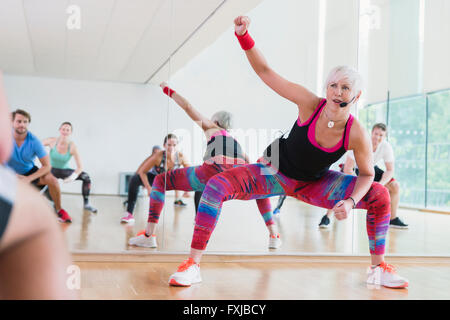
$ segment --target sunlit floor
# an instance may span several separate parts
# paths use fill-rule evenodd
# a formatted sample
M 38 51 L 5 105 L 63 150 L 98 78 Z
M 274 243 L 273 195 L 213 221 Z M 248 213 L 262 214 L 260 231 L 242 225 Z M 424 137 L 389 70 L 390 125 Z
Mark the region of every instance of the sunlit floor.
M 364 300 L 391 299 L 450 299 L 450 215 L 430 213 L 401 209 L 398 215 L 411 227 L 406 230 L 389 229 L 387 241 L 387 260 L 399 268 L 399 273 L 410 280 L 410 289 L 395 290 L 384 288 L 369 288 L 365 283 L 368 264 L 368 243 L 365 224 L 365 212 L 356 210 L 348 220 L 338 222 L 333 220 L 329 229 L 319 229 L 318 224 L 325 210 L 310 206 L 291 198 L 286 200 L 277 221 L 284 242 L 279 250 L 268 250 L 268 233 L 254 201 L 227 201 L 206 251 L 212 256 L 205 256 L 201 265 L 203 282 L 188 288 L 170 287 L 166 282 L 189 250 L 194 224 L 194 202 L 192 197 L 184 200 L 189 205 L 184 208 L 174 207 L 172 194 L 168 194 L 167 201 L 157 232 L 159 247 L 155 249 L 130 247 L 126 244 L 129 238 L 145 227 L 148 208 L 148 197 L 140 197 L 135 211 L 136 221 L 134 225 L 121 224 L 120 219 L 124 210 L 122 203 L 125 198 L 116 196 L 91 196 L 91 203 L 99 209 L 97 214 L 83 211 L 81 196 L 63 194 L 63 206 L 73 218 L 73 224 L 62 224 L 70 250 L 74 253 L 75 263 L 81 270 L 81 285 L 80 294 L 82 299 L 194 299 L 209 300 L 250 299 L 254 300 L 275 299 L 291 300 L 296 299 L 360 299 Z M 84 253 L 96 254 L 109 253 L 113 260 L 79 258 Z M 148 257 L 140 262 L 124 258 L 127 254 Z M 445 256 L 448 258 L 432 258 L 423 256 Z M 272 204 L 276 204 L 278 199 L 273 197 Z M 163 254 L 175 255 L 166 259 Z M 300 261 L 295 260 L 302 256 L 306 260 Z M 227 255 L 233 259 L 220 258 Z
M 208 252 L 271 254 L 275 253 L 298 254 L 355 254 L 364 255 L 368 254 L 368 242 L 366 230 L 365 211 L 359 210 L 353 211 L 353 215 L 344 221 L 332 220 L 329 229 L 319 229 L 318 224 L 325 210 L 305 204 L 292 198 L 287 198 L 280 213 L 276 218 L 283 241 L 282 247 L 277 250 L 268 250 L 268 233 L 254 201 L 241 201 L 237 200 L 225 202 L 219 221 L 207 248 Z M 195 214 L 193 197 L 184 199 L 188 206 L 181 208 L 173 206 L 173 198 L 170 192 L 157 230 L 158 248 L 152 249 L 127 246 L 128 239 L 145 227 L 148 213 L 148 197 L 140 197 L 135 210 L 136 221 L 133 225 L 121 224 L 120 219 L 124 211 L 123 202 L 125 198 L 117 196 L 91 196 L 91 203 L 98 208 L 98 213 L 94 214 L 83 210 L 81 196 L 62 194 L 63 206 L 73 218 L 72 224 L 63 225 L 70 250 L 77 252 L 185 252 L 189 250 L 193 231 Z M 413 210 L 400 209 L 398 214 L 409 226 L 408 230 L 390 229 L 387 238 L 387 255 L 425 255 L 450 256 L 450 214 L 426 213 Z M 278 198 L 271 198 L 272 204 L 276 205 Z
M 279 263 L 266 262 L 262 263 L 238 263 L 201 263 L 201 272 L 203 281 L 188 288 L 170 287 L 167 282 L 169 277 L 177 268 L 177 263 L 105 263 L 81 262 L 77 263 L 81 270 L 81 280 L 80 293 L 81 299 L 140 299 L 163 300 L 175 299 L 204 300 L 261 300 L 268 299 L 297 300 L 310 299 L 323 300 L 330 299 L 345 300 L 349 299 L 360 300 L 450 299 L 450 261 L 443 263 L 430 263 L 404 262 L 395 264 L 402 276 L 408 278 L 410 285 L 408 289 L 390 289 L 383 287 L 370 287 L 365 284 L 367 263 L 328 262 L 325 257 L 323 262 Z

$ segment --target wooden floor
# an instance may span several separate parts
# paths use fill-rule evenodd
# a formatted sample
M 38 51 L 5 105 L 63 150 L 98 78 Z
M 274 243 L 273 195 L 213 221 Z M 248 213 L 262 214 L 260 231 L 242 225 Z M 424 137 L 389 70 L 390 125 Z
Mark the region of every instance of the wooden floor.
M 202 283 L 196 284 L 188 288 L 171 287 L 167 283 L 169 276 L 176 270 L 178 263 L 170 262 L 144 263 L 76 262 L 81 270 L 81 286 L 80 293 L 81 299 L 139 299 L 162 300 L 180 299 L 203 300 L 307 300 L 311 299 L 320 300 L 409 300 L 450 299 L 450 259 L 439 261 L 423 259 L 418 261 L 408 260 L 398 261 L 391 259 L 399 269 L 399 273 L 410 281 L 410 289 L 394 289 L 369 287 L 365 284 L 367 263 L 352 259 L 334 261 L 326 257 L 298 262 L 271 262 L 269 257 L 265 257 L 266 261 L 254 262 L 250 261 L 242 262 L 237 261 L 225 262 L 206 262 L 201 264 Z
M 282 247 L 277 250 L 268 250 L 268 233 L 254 201 L 231 201 L 225 202 L 219 221 L 208 246 L 208 252 L 225 253 L 238 253 L 275 254 L 279 253 L 300 254 L 368 254 L 368 242 L 366 230 L 365 212 L 361 210 L 354 210 L 353 215 L 344 221 L 332 221 L 331 228 L 324 230 L 318 228 L 318 223 L 324 213 L 323 209 L 310 206 L 288 197 L 277 220 L 283 241 Z M 93 196 L 91 201 L 99 210 L 97 215 L 83 210 L 81 196 L 64 194 L 62 199 L 64 207 L 74 219 L 71 225 L 63 225 L 70 250 L 74 252 L 169 252 L 176 253 L 189 251 L 194 224 L 194 205 L 192 197 L 184 200 L 189 205 L 184 208 L 174 207 L 172 194 L 167 196 L 167 204 L 164 209 L 157 231 L 159 248 L 154 249 L 130 247 L 127 240 L 145 227 L 148 213 L 148 197 L 140 197 L 135 211 L 136 221 L 134 225 L 124 225 L 119 222 L 124 210 L 122 203 L 125 198 L 117 196 Z M 450 215 L 399 209 L 399 216 L 411 227 L 407 230 L 390 229 L 387 238 L 387 255 L 417 255 L 450 256 Z M 276 206 L 277 198 L 271 198 L 272 204 Z
M 201 265 L 203 282 L 188 288 L 170 287 L 167 283 L 169 277 L 186 256 L 190 246 L 194 223 L 194 206 L 192 198 L 186 200 L 188 208 L 175 208 L 170 194 L 157 231 L 159 248 L 155 249 L 136 248 L 126 245 L 129 238 L 145 227 L 148 208 L 148 198 L 139 198 L 135 225 L 122 225 L 119 221 L 124 209 L 122 205 L 124 198 L 112 196 L 93 196 L 90 202 L 100 210 L 96 215 L 82 210 L 81 196 L 63 194 L 63 205 L 73 218 L 73 223 L 69 225 L 61 224 L 76 265 L 81 268 L 81 284 L 80 295 L 82 299 L 145 299 L 168 300 L 172 299 L 227 300 L 241 299 L 264 300 L 335 299 L 382 300 L 450 299 L 450 215 L 427 213 L 411 210 L 400 210 L 399 216 L 411 225 L 408 230 L 389 230 L 387 241 L 387 261 L 399 268 L 399 273 L 410 280 L 410 288 L 406 290 L 396 290 L 384 288 L 368 288 L 365 283 L 368 264 L 368 244 L 365 226 L 365 212 L 355 210 L 350 218 L 341 222 L 333 222 L 328 230 L 320 230 L 317 225 L 325 211 L 288 198 L 277 221 L 283 240 L 283 247 L 277 250 L 267 250 L 267 231 L 257 210 L 256 203 L 251 201 L 230 201 L 225 203 L 220 219 Z M 271 198 L 273 206 L 278 201 Z

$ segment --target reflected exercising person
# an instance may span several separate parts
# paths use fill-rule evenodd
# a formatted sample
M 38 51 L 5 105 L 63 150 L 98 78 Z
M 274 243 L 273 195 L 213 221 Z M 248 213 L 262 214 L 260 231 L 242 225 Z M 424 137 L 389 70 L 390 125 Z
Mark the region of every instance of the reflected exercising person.
M 157 247 L 156 236 L 154 233 L 164 205 L 165 199 L 165 192 L 168 190 L 174 190 L 195 191 L 202 192 L 207 182 L 217 174 L 239 166 L 248 162 L 248 158 L 235 138 L 231 136 L 228 131 L 232 126 L 232 116 L 229 112 L 221 111 L 217 112 L 209 119 L 196 110 L 182 95 L 169 88 L 166 83 L 160 83 L 164 93 L 173 99 L 186 113 L 195 123 L 201 127 L 207 139 L 207 146 L 202 165 L 168 171 L 164 174 L 160 174 L 155 178 L 152 192 L 150 196 L 150 203 L 148 223 L 145 230 L 129 240 L 129 244 L 132 245 L 152 248 Z M 269 199 L 260 199 L 256 201 L 261 215 L 269 232 L 269 248 L 278 248 L 281 244 L 281 240 L 277 231 L 277 227 L 272 218 L 271 205 Z M 196 220 L 197 225 L 199 217 L 197 213 Z
M 372 128 L 371 136 L 373 155 L 373 159 L 375 174 L 374 181 L 378 182 L 386 187 L 389 191 L 391 202 L 391 207 L 390 228 L 407 229 L 408 225 L 403 222 L 397 215 L 397 213 L 399 202 L 399 193 L 400 189 L 399 184 L 394 178 L 395 160 L 393 149 L 390 143 L 385 140 L 387 133 L 387 126 L 383 123 L 377 123 Z M 347 155 L 343 171 L 347 174 L 352 174 L 355 172 L 357 176 L 359 172 L 356 164 L 353 152 L 349 151 Z M 329 226 L 332 211 L 328 210 L 326 214 L 322 218 L 319 227 L 326 228 Z M 382 170 L 378 165 L 382 164 L 384 164 L 386 171 Z
M 54 218 L 54 214 L 44 198 L 40 196 L 37 190 L 21 179 L 11 170 L 3 166 L 10 157 L 13 146 L 11 130 L 11 121 L 5 95 L 3 91 L 2 76 L 0 71 L 0 300 L 9 299 L 19 300 L 40 299 L 78 299 L 78 292 L 67 287 L 68 275 L 67 271 L 72 262 L 61 230 Z
M 85 210 L 96 213 L 97 209 L 92 206 L 89 202 L 89 196 L 91 188 L 91 180 L 89 175 L 84 171 L 78 149 L 74 142 L 70 138 L 74 128 L 70 122 L 63 122 L 59 128 L 60 136 L 58 137 L 51 137 L 43 140 L 43 146 L 50 146 L 50 159 L 52 168 L 51 172 L 57 179 L 63 179 L 63 183 L 69 183 L 78 180 L 82 181 L 82 186 L 83 206 Z M 69 163 L 73 156 L 75 160 L 76 166 L 75 170 L 70 167 Z
M 22 109 L 18 109 L 12 112 L 13 140 L 13 151 L 7 165 L 17 173 L 18 178 L 27 183 L 31 183 L 37 187 L 48 185 L 50 196 L 54 203 L 55 208 L 59 221 L 70 223 L 72 220 L 68 213 L 61 207 L 61 193 L 59 184 L 57 180 L 51 173 L 51 168 L 50 159 L 42 143 L 35 135 L 28 131 L 28 126 L 31 121 L 31 117 L 29 113 Z M 36 157 L 39 161 L 42 167 L 38 168 L 34 163 Z
M 159 174 L 168 170 L 180 168 L 181 166 L 185 167 L 189 166 L 183 154 L 177 150 L 178 140 L 177 136 L 173 134 L 168 134 L 164 139 L 163 149 L 157 145 L 152 148 L 152 154 L 146 159 L 142 163 L 138 168 L 136 172 L 130 179 L 128 189 L 128 198 L 126 202 L 127 206 L 126 211 L 121 219 L 121 223 L 134 223 L 135 220 L 133 215 L 138 195 L 139 189 L 142 185 L 147 190 L 147 194 L 150 196 L 154 179 Z M 186 206 L 177 196 L 179 191 L 176 191 L 176 199 L 173 205 L 180 206 Z

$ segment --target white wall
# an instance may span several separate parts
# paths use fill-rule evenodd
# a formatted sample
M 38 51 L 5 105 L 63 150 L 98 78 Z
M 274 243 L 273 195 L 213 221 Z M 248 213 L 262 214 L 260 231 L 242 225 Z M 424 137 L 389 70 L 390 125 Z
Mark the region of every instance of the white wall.
M 389 89 L 391 98 L 402 97 L 416 94 L 421 92 L 422 88 L 423 78 L 421 71 L 423 60 L 420 53 L 421 47 L 419 36 L 419 21 L 420 9 L 419 0 L 396 0 L 390 2 L 390 25 L 389 48 L 389 63 L 388 67 L 389 73 Z
M 361 33 L 359 51 L 360 69 L 366 81 L 366 103 L 372 103 L 386 100 L 388 90 L 391 94 L 391 98 L 399 97 L 450 88 L 450 63 L 448 58 L 450 54 L 450 2 L 446 0 L 424 0 L 423 24 L 421 24 L 420 0 L 361 0 L 361 20 L 360 29 Z M 368 19 L 372 20 L 371 28 L 367 27 Z
M 337 6 L 333 0 L 325 0 L 325 19 L 323 43 L 324 54 L 319 56 L 319 24 L 320 6 L 317 0 L 266 0 L 246 14 L 251 20 L 249 32 L 272 68 L 286 79 L 301 84 L 317 94 L 323 96 L 321 88 L 331 68 L 337 65 L 350 65 L 357 68 L 358 28 L 358 0 L 342 0 Z M 278 130 L 285 132 L 291 129 L 298 116 L 298 110 L 296 105 L 281 97 L 264 84 L 251 67 L 234 34 L 234 22 L 230 20 L 230 26 L 218 39 L 171 77 L 171 85 L 183 95 L 202 113 L 209 117 L 218 110 L 224 109 L 233 113 L 236 119 L 235 127 L 240 129 L 245 135 L 236 137 L 253 161 L 259 158 Z M 192 132 L 186 132 L 187 140 L 194 135 L 189 119 L 174 105 L 170 113 L 170 129 L 187 128 Z M 319 63 L 323 62 L 322 82 L 318 84 Z M 197 152 L 191 157 L 198 161 L 201 154 Z
M 450 88 L 450 27 L 450 1 L 446 0 L 425 0 L 425 23 L 424 46 L 424 90 L 429 92 L 441 89 L 446 89 Z
M 234 21 L 230 21 L 229 28 L 213 43 L 172 76 L 171 84 L 195 106 L 200 112 L 209 117 L 215 112 L 224 109 L 235 115 L 235 127 L 241 129 L 241 133 L 247 133 L 247 139 L 238 135 L 238 140 L 254 162 L 272 140 L 277 130 L 289 131 L 298 116 L 297 106 L 275 93 L 262 82 L 252 69 L 234 34 Z M 282 1 L 267 0 L 246 14 L 252 19 L 249 31 L 273 69 L 289 80 L 302 84 L 311 90 L 316 92 L 318 48 L 317 38 L 318 26 L 317 19 L 318 1 L 312 0 L 305 1 L 287 0 Z M 193 136 L 192 123 L 175 105 L 170 114 L 170 129 L 188 128 Z M 191 157 L 197 161 L 202 154 L 197 152 Z M 254 144 L 254 137 L 258 140 Z
M 162 145 L 164 136 L 167 132 L 167 97 L 161 93 L 161 88 L 150 85 L 138 85 L 101 82 L 79 81 L 45 78 L 5 75 L 4 80 L 8 100 L 11 109 L 21 108 L 31 113 L 32 121 L 29 129 L 40 138 L 57 136 L 59 125 L 64 121 L 70 121 L 74 126 L 73 139 L 79 149 L 85 171 L 92 177 L 92 193 L 103 194 L 119 194 L 119 172 L 135 171 L 139 165 L 151 152 L 152 146 L 156 144 Z M 62 185 L 62 191 L 73 192 L 81 192 L 80 181 L 67 185 Z
M 77 81 L 6 75 L 5 84 L 11 108 L 21 107 L 32 113 L 31 131 L 42 138 L 57 135 L 59 124 L 68 120 L 74 124 L 74 141 L 78 144 L 86 170 L 93 178 L 93 193 L 118 194 L 119 172 L 134 171 L 155 144 L 161 144 L 165 134 L 170 131 L 181 135 L 180 149 L 185 152 L 193 165 L 200 164 L 204 149 L 204 138 L 199 130 L 177 105 L 161 93 L 160 87 L 103 82 Z M 238 139 L 254 161 L 259 157 L 277 130 L 288 131 L 297 117 L 297 107 L 270 90 L 256 75 L 250 66 L 234 35 L 234 24 L 231 20 L 228 29 L 206 48 L 170 78 L 165 78 L 200 111 L 209 117 L 216 111 L 224 109 L 236 115 L 235 127 L 247 134 L 247 139 Z M 365 47 L 360 46 L 358 55 L 358 0 L 325 0 L 326 10 L 322 77 L 325 78 L 330 68 L 339 64 L 357 65 L 357 58 L 365 81 L 364 99 L 367 103 L 383 100 L 390 85 L 402 89 L 390 75 L 394 73 L 401 77 L 401 66 L 392 66 L 392 54 L 412 58 L 400 49 L 394 52 L 390 48 L 393 16 L 390 0 L 362 0 L 367 4 L 379 7 L 378 20 L 367 35 Z M 272 68 L 289 80 L 302 84 L 318 94 L 318 81 L 319 0 L 266 0 L 246 14 L 252 19 L 250 32 Z M 449 36 L 449 5 L 447 0 L 427 0 L 425 10 L 424 87 L 427 91 L 450 87 L 450 64 L 446 58 L 450 53 Z M 79 192 L 79 185 L 64 186 L 63 191 Z M 256 143 L 250 140 L 256 137 Z
M 326 15 L 324 55 L 323 79 L 325 80 L 330 70 L 339 65 L 348 65 L 358 70 L 358 50 L 359 38 L 358 34 L 359 14 L 359 0 L 326 0 Z
M 359 48 L 359 69 L 365 81 L 364 85 L 365 89 L 364 99 L 366 103 L 371 103 L 384 100 L 387 98 L 389 75 L 389 44 L 390 18 L 389 3 L 385 0 L 362 0 L 360 9 Z

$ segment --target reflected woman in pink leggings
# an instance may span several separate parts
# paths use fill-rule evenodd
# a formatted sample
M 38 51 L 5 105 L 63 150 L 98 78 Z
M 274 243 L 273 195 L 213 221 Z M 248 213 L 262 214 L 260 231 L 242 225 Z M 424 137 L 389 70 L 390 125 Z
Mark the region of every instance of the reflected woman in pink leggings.
M 326 82 L 326 98 L 320 98 L 304 87 L 286 80 L 269 67 L 261 52 L 257 48 L 247 29 L 250 22 L 248 17 L 241 16 L 235 19 L 235 33 L 252 67 L 261 80 L 281 96 L 294 103 L 298 109 L 298 115 L 288 137 L 275 140 L 266 150 L 258 163 L 237 167 L 218 174 L 208 181 L 200 201 L 191 247 L 190 257 L 181 264 L 177 271 L 169 279 L 169 284 L 187 286 L 201 281 L 199 262 L 219 217 L 223 202 L 232 199 L 251 200 L 283 195 L 291 196 L 313 205 L 333 210 L 338 220 L 346 219 L 353 208 L 367 209 L 367 231 L 372 265 L 369 269 L 368 283 L 378 284 L 393 288 L 404 288 L 408 286 L 408 281 L 396 273 L 393 267 L 384 261 L 386 233 L 389 227 L 390 207 L 389 193 L 385 187 L 375 182 L 370 138 L 363 127 L 350 113 L 350 107 L 358 101 L 361 95 L 361 77 L 356 71 L 348 67 L 336 67 L 330 73 Z M 358 177 L 329 170 L 330 166 L 339 159 L 348 150 L 353 150 L 360 172 Z
M 167 171 L 156 176 L 153 182 L 150 198 L 149 216 L 146 230 L 129 240 L 130 245 L 153 248 L 157 246 L 155 231 L 161 213 L 165 202 L 165 192 L 171 190 L 194 191 L 203 191 L 208 181 L 215 175 L 240 166 L 249 163 L 248 157 L 243 151 L 240 145 L 227 131 L 232 125 L 232 118 L 230 113 L 223 111 L 215 113 L 210 120 L 201 114 L 182 96 L 168 87 L 166 83 L 162 83 L 163 92 L 170 96 L 187 114 L 190 118 L 198 124 L 203 130 L 208 141 L 203 164 L 199 166 L 189 167 Z M 265 224 L 269 231 L 269 248 L 274 249 L 280 247 L 281 243 L 280 235 L 278 234 L 276 225 L 272 218 L 271 204 L 269 199 L 262 198 L 256 200 L 257 205 Z

